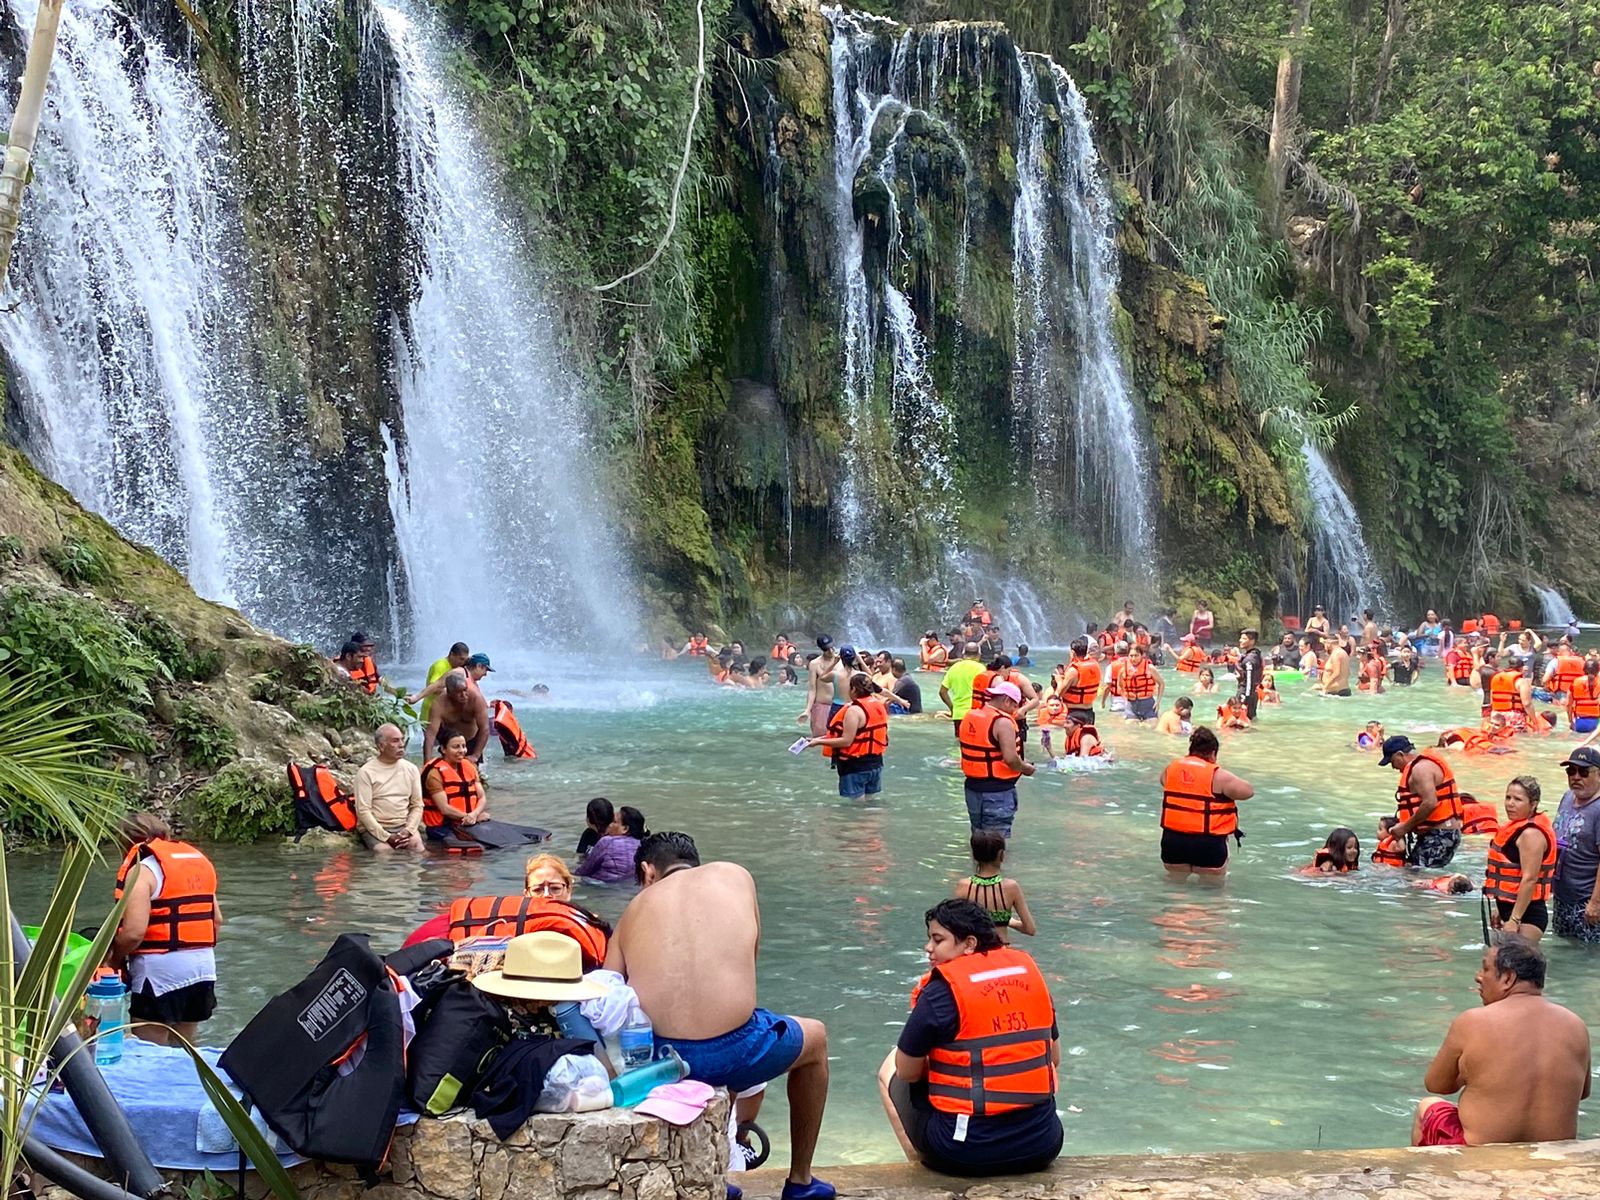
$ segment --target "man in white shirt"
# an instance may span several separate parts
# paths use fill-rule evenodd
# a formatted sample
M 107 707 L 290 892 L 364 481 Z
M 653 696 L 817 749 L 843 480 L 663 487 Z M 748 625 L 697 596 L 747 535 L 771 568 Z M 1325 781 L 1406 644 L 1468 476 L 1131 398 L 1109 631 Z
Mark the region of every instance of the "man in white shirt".
M 360 836 L 369 849 L 379 852 L 393 850 L 420 851 L 424 845 L 422 826 L 423 800 L 420 773 L 416 765 L 405 758 L 407 737 L 395 724 L 384 724 L 375 733 L 377 757 L 368 761 L 357 772 L 355 788 L 355 808 Z

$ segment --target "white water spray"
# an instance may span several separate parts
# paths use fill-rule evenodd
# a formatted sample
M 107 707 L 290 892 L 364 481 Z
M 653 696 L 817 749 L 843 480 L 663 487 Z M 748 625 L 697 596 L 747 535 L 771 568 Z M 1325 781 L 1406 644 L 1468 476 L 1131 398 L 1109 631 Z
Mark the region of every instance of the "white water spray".
M 403 432 L 387 457 L 391 500 L 415 638 L 425 654 L 461 638 L 476 646 L 510 646 L 589 639 L 620 646 L 638 627 L 597 472 L 584 400 L 557 350 L 553 315 L 541 301 L 521 233 L 506 219 L 493 183 L 497 173 L 445 75 L 448 43 L 430 6 L 400 0 L 377 0 L 373 9 L 397 61 L 392 98 L 410 214 L 423 258 L 409 319 L 397 328 Z
M 1369 550 L 1357 509 L 1340 483 L 1323 451 L 1308 439 L 1301 446 L 1307 469 L 1313 542 L 1307 573 L 1307 604 L 1323 603 L 1335 624 L 1358 616 L 1362 611 L 1371 609 L 1379 618 L 1390 614 L 1390 606 L 1380 573 Z
M 1541 605 L 1541 622 L 1545 627 L 1556 628 L 1563 628 L 1571 621 L 1575 619 L 1575 613 L 1569 600 L 1558 590 L 1552 587 L 1536 584 L 1530 584 L 1531 589 L 1538 598 Z

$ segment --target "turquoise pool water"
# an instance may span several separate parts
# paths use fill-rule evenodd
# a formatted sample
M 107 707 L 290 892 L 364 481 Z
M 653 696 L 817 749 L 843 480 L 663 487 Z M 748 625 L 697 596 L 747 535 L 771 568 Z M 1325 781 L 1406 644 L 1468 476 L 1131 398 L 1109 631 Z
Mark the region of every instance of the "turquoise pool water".
M 1478 1001 L 1471 982 L 1482 949 L 1478 899 L 1416 891 L 1402 873 L 1365 870 L 1352 879 L 1312 879 L 1297 873 L 1335 824 L 1350 824 L 1364 837 L 1391 806 L 1396 774 L 1351 747 L 1357 729 L 1372 716 L 1424 743 L 1445 727 L 1476 720 L 1471 694 L 1446 691 L 1435 669 L 1418 686 L 1370 699 L 1327 700 L 1289 688 L 1253 731 L 1225 735 L 1221 762 L 1257 786 L 1242 815 L 1247 835 L 1223 888 L 1169 883 L 1157 862 L 1159 772 L 1180 744 L 1112 717 L 1102 726 L 1118 760 L 1096 771 L 1044 772 L 1025 782 L 1008 871 L 1023 882 L 1041 932 L 1018 942 L 1036 955 L 1051 982 L 1061 1019 L 1064 1055 L 1061 1091 L 1069 1153 L 1403 1145 L 1424 1069 L 1454 1013 Z M 790 688 L 752 694 L 710 687 L 699 664 L 643 663 L 631 677 L 582 680 L 536 660 L 490 676 L 500 690 L 544 678 L 554 689 L 550 701 L 512 698 L 540 757 L 536 763 L 489 761 L 494 806 L 501 815 L 557 829 L 556 847 L 570 852 L 593 794 L 640 806 L 652 826 L 692 832 L 706 857 L 740 861 L 756 875 L 764 916 L 760 988 L 766 1006 L 824 1018 L 830 1030 L 834 1078 L 818 1162 L 890 1160 L 898 1153 L 878 1109 L 873 1075 L 904 1017 L 908 992 L 922 970 L 923 913 L 966 868 L 967 821 L 947 721 L 896 718 L 882 799 L 871 805 L 841 800 L 818 756 L 789 756 L 801 696 Z M 339 930 L 369 930 L 384 948 L 457 895 L 517 890 L 521 857 L 379 859 L 356 849 L 216 847 L 225 916 L 219 1015 L 208 1030 L 219 1041 L 314 963 Z M 1497 801 L 1511 775 L 1537 775 L 1552 811 L 1564 784 L 1558 761 L 1573 738 L 1527 739 L 1519 755 L 1457 762 L 1464 787 Z M 1600 1011 L 1600 957 L 1549 937 L 1551 996 L 1586 1016 Z M 629 892 L 590 885 L 578 897 L 607 916 L 620 914 Z M 1481 880 L 1486 838 L 1469 839 L 1455 866 Z M 48 865 L 21 860 L 22 893 L 43 896 Z M 778 1089 L 763 1120 L 780 1145 L 787 1115 Z M 932 701 L 938 677 L 920 677 Z M 1580 1132 L 1600 1133 L 1587 1113 Z

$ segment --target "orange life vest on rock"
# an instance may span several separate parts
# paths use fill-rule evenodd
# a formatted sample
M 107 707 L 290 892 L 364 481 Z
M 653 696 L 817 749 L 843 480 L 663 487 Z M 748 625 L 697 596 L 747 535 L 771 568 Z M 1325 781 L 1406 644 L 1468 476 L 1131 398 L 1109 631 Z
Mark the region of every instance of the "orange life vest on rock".
M 504 755 L 512 758 L 537 759 L 537 753 L 524 735 L 519 723 L 515 717 L 513 707 L 509 702 L 499 699 L 490 702 L 491 721 L 493 729 L 500 741 Z
M 1512 862 L 1506 851 L 1527 828 L 1537 828 L 1546 840 L 1546 848 L 1539 866 L 1533 901 L 1547 900 L 1551 894 L 1557 858 L 1557 838 L 1549 818 L 1543 813 L 1537 813 L 1530 819 L 1518 822 L 1508 822 L 1499 829 L 1489 847 L 1483 891 L 1492 898 L 1512 902 L 1516 901 L 1526 864 L 1520 865 Z
M 162 873 L 161 895 L 151 897 L 149 922 L 143 940 L 132 954 L 156 954 L 179 950 L 215 947 L 217 940 L 216 901 L 217 878 L 213 864 L 200 850 L 186 842 L 157 838 L 132 846 L 123 860 L 115 880 L 114 897 L 120 901 L 132 867 L 148 859 L 154 861 Z
M 973 708 L 961 721 L 958 732 L 962 771 L 965 778 L 987 780 L 1017 780 L 1022 773 L 1005 763 L 1000 750 L 993 740 L 993 724 L 1002 713 L 984 706 Z
M 1438 816 L 1438 805 L 1433 809 L 1435 815 L 1415 827 L 1418 833 L 1439 827 L 1451 818 L 1460 819 L 1463 813 L 1459 790 L 1451 767 L 1440 755 L 1431 750 L 1423 750 L 1401 770 L 1400 782 L 1396 792 L 1397 812 L 1402 821 L 1407 820 L 1420 807 L 1421 799 L 1409 789 L 1409 778 L 1417 762 L 1425 759 L 1437 765 L 1442 773 L 1442 780 L 1436 791 L 1437 801 L 1445 807 L 1444 816 Z
M 888 746 L 888 712 L 884 701 L 874 696 L 853 700 L 833 715 L 826 728 L 827 737 L 842 736 L 845 714 L 853 707 L 859 707 L 865 715 L 865 721 L 848 746 L 838 750 L 826 746 L 822 747 L 824 757 L 837 757 L 841 759 L 854 759 L 872 756 L 882 757 Z
M 336 778 L 328 767 L 322 764 L 315 764 L 308 768 L 291 761 L 285 766 L 295 806 L 297 833 L 318 826 L 331 830 L 352 831 L 358 824 L 353 797 L 341 789 Z
M 456 899 L 450 906 L 448 913 L 448 938 L 457 943 L 472 937 L 513 937 L 532 932 L 551 931 L 561 933 L 577 941 L 583 953 L 585 970 L 595 969 L 605 960 L 609 931 L 600 919 L 570 903 L 541 896 L 485 896 Z
M 1234 801 L 1215 794 L 1213 790 L 1218 765 L 1193 755 L 1173 761 L 1164 771 L 1162 778 L 1163 795 L 1160 825 L 1163 829 L 1186 834 L 1226 835 L 1238 831 L 1237 810 Z
M 473 786 L 479 779 L 476 764 L 469 758 L 463 758 L 457 768 L 441 757 L 426 762 L 421 772 L 425 792 L 429 797 L 423 812 L 424 825 L 430 827 L 439 827 L 447 824 L 447 819 L 431 801 L 431 793 L 426 785 L 429 772 L 436 770 L 443 785 L 446 800 L 469 815 L 480 807 L 478 789 Z
M 1077 671 L 1076 681 L 1072 686 L 1063 688 L 1060 693 L 1062 701 L 1070 708 L 1093 708 L 1101 686 L 1102 676 L 1100 663 L 1093 659 L 1085 657 L 1073 660 L 1070 665 Z
M 1054 1102 L 1057 1072 L 1051 1062 L 1054 1010 L 1045 980 L 1030 955 L 1004 945 L 993 950 L 963 956 L 934 968 L 951 989 L 961 1021 L 954 1041 L 933 1048 L 928 1055 L 927 1082 L 929 1103 L 940 1112 L 978 1116 L 993 1116 Z
M 1500 620 L 1494 613 L 1484 613 L 1479 626 L 1482 632 L 1489 636 L 1496 636 L 1500 631 Z

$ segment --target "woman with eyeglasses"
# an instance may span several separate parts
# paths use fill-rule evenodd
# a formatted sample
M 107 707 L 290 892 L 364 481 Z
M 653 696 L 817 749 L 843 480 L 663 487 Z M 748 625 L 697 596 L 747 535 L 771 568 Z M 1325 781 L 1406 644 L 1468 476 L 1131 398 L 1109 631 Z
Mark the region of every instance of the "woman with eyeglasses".
M 1600 796 L 1600 750 L 1585 746 L 1573 750 L 1562 764 L 1566 768 L 1567 789 L 1560 802 L 1554 824 L 1559 852 L 1554 883 L 1552 927 L 1557 936 L 1592 943 L 1600 943 L 1600 804 L 1594 803 Z

